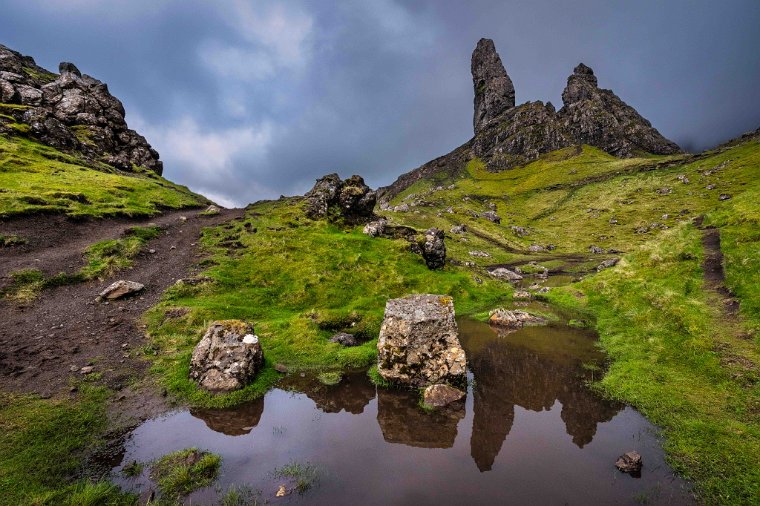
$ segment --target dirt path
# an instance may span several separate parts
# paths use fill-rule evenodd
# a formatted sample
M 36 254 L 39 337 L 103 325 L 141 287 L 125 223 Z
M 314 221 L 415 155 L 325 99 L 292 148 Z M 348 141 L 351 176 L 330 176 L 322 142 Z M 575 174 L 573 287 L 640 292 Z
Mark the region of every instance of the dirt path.
M 704 281 L 710 301 L 717 306 L 718 314 L 721 324 L 719 333 L 715 337 L 714 351 L 719 355 L 722 366 L 728 370 L 734 380 L 748 387 L 752 387 L 757 382 L 758 368 L 758 358 L 753 342 L 753 336 L 747 332 L 739 313 L 740 303 L 726 286 L 722 252 L 720 246 L 721 242 L 720 229 L 707 227 L 702 230 L 702 243 L 704 254 L 703 265 Z
M 25 218 L 0 224 L 0 233 L 12 233 L 29 238 L 29 243 L 18 248 L 5 248 L 0 259 L 2 275 L 20 268 L 34 267 L 51 274 L 63 271 L 74 272 L 83 264 L 82 252 L 88 245 L 98 241 L 120 237 L 127 227 L 155 223 L 163 227 L 163 233 L 144 248 L 157 250 L 154 254 L 142 253 L 135 259 L 134 266 L 104 281 L 93 281 L 45 290 L 39 299 L 25 308 L 6 301 L 0 301 L 0 390 L 35 393 L 44 396 L 77 395 L 70 387 L 74 380 L 82 379 L 81 367 L 92 365 L 104 383 L 116 390 L 122 389 L 135 378 L 143 375 L 148 365 L 137 352 L 147 343 L 138 320 L 144 311 L 157 303 L 162 293 L 178 279 L 188 276 L 194 269 L 201 255 L 197 243 L 203 227 L 219 224 L 242 216 L 244 210 L 223 210 L 221 214 L 211 217 L 200 216 L 198 210 L 167 213 L 149 220 L 113 219 L 79 222 L 60 217 L 41 216 Z M 139 297 L 108 303 L 96 303 L 95 298 L 100 290 L 117 279 L 128 279 L 143 283 L 146 287 Z

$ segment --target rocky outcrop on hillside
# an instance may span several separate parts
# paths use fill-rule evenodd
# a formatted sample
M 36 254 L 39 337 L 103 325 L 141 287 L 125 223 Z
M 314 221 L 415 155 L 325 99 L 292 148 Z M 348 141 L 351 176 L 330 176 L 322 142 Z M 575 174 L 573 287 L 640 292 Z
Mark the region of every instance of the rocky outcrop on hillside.
M 143 136 L 128 128 L 122 103 L 110 93 L 106 84 L 81 72 L 73 63 L 63 62 L 59 65 L 59 74 L 55 74 L 37 65 L 34 60 L 0 44 L 0 132 L 28 135 L 43 143 L 62 150 L 79 152 L 93 161 L 103 162 L 120 170 L 131 171 L 137 165 L 161 175 L 163 168 L 158 152 L 152 148 Z
M 543 154 L 563 148 L 588 144 L 619 157 L 629 157 L 644 153 L 671 154 L 682 152 L 676 144 L 662 136 L 648 121 L 611 91 L 599 88 L 596 76 L 591 68 L 581 63 L 573 71 L 562 94 L 563 106 L 559 111 L 551 104 L 538 101 L 515 106 L 515 90 L 492 41 L 488 39 L 481 39 L 473 52 L 471 66 L 474 90 L 474 138 L 452 152 L 399 177 L 391 186 L 377 190 L 382 204 L 420 179 L 442 174 L 456 174 L 464 170 L 466 162 L 477 156 L 483 161 L 487 170 L 496 172 L 523 165 L 537 159 Z
M 352 223 L 357 223 L 367 221 L 373 217 L 373 211 L 376 201 L 376 193 L 367 186 L 361 176 L 355 175 L 342 181 L 337 174 L 333 173 L 318 179 L 313 188 L 305 194 L 306 206 L 305 210 L 308 217 L 312 219 L 344 219 Z

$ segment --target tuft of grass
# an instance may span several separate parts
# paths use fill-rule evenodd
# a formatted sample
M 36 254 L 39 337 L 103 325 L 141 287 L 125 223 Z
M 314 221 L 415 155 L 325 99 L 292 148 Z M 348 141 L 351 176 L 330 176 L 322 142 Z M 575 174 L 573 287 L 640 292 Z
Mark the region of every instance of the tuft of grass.
M 221 464 L 221 457 L 217 455 L 194 448 L 189 448 L 165 455 L 152 464 L 150 475 L 157 485 L 162 495 L 167 498 L 176 499 L 186 495 L 200 488 L 207 487 L 217 478 Z
M 24 238 L 19 236 L 13 235 L 6 235 L 0 234 L 0 247 L 7 247 L 20 245 L 27 244 L 28 241 Z
M 143 472 L 144 468 L 144 464 L 140 462 L 134 461 L 123 467 L 122 473 L 125 476 L 133 478 L 140 476 Z
M 97 278 L 102 279 L 132 265 L 134 258 L 149 240 L 158 236 L 160 232 L 160 227 L 151 226 L 147 227 L 133 227 L 127 233 L 125 238 L 98 242 L 88 247 L 85 253 L 87 263 L 79 272 L 71 274 L 63 272 L 50 277 L 45 277 L 44 273 L 37 269 L 26 269 L 11 273 L 11 283 L 2 291 L 5 297 L 17 303 L 27 304 L 38 298 L 42 291 L 47 288 L 77 283 Z
M 134 172 L 122 173 L 104 164 L 94 164 L 23 137 L 0 135 L 0 186 L 4 191 L 0 193 L 0 217 L 41 212 L 55 212 L 77 217 L 97 217 L 121 215 L 134 216 L 144 216 L 155 215 L 165 209 L 177 209 L 208 204 L 208 200 L 149 171 L 138 169 Z M 1 108 L 9 108 L 9 104 L 2 104 Z
M 229 487 L 227 491 L 220 497 L 219 504 L 221 506 L 257 506 L 261 504 L 266 504 L 266 501 L 262 499 L 260 491 L 255 490 L 247 486 L 233 486 L 235 485 Z
M 145 227 L 133 227 L 127 232 L 126 237 L 119 239 L 102 241 L 89 246 L 85 253 L 87 264 L 79 271 L 85 279 L 105 278 L 120 270 L 131 266 L 135 257 L 146 243 L 160 234 L 161 228 L 153 225 Z
M 390 388 L 394 386 L 391 382 L 382 377 L 379 372 L 376 364 L 368 368 L 367 374 L 370 380 L 376 387 L 383 388 Z
M 281 478 L 288 479 L 292 482 L 291 486 L 295 488 L 299 494 L 303 494 L 319 482 L 321 474 L 320 468 L 311 463 L 307 462 L 302 463 L 294 461 L 281 467 L 277 468 L 273 471 L 274 478 Z

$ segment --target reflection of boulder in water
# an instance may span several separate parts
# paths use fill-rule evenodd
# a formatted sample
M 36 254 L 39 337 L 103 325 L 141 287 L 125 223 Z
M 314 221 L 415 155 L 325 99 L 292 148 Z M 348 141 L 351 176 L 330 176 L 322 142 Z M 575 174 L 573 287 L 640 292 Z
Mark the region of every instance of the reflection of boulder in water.
M 533 411 L 549 410 L 558 399 L 562 405 L 561 417 L 565 423 L 567 432 L 577 446 L 582 447 L 593 439 L 598 423 L 610 420 L 623 406 L 598 398 L 585 386 L 579 360 L 568 360 L 567 356 L 554 356 L 550 351 L 530 348 L 531 340 L 517 344 L 505 336 L 498 337 L 478 341 L 476 350 L 467 349 L 470 367 L 475 377 L 474 396 L 474 417 L 471 444 L 471 454 L 480 471 L 490 470 L 514 422 L 514 405 Z M 520 340 L 523 329 L 513 335 L 513 339 Z M 564 343 L 560 337 L 555 346 L 562 347 Z
M 347 374 L 337 385 L 329 386 L 313 382 L 308 385 L 304 385 L 301 391 L 307 396 L 314 401 L 317 407 L 325 413 L 338 413 L 342 410 L 352 414 L 359 414 L 363 413 L 365 406 L 376 396 L 375 387 L 370 381 L 366 373 Z
M 464 399 L 454 402 L 446 407 L 429 412 L 424 411 L 419 405 L 418 391 L 407 391 L 378 389 L 378 408 L 377 419 L 386 442 L 404 444 L 409 446 L 425 448 L 449 448 L 453 446 L 457 435 L 457 424 L 465 415 L 465 403 Z
M 201 419 L 212 430 L 226 435 L 235 436 L 244 435 L 250 433 L 252 429 L 258 425 L 264 410 L 264 397 L 243 404 L 235 408 L 229 409 L 218 409 L 196 408 L 190 409 L 190 413 L 193 417 Z

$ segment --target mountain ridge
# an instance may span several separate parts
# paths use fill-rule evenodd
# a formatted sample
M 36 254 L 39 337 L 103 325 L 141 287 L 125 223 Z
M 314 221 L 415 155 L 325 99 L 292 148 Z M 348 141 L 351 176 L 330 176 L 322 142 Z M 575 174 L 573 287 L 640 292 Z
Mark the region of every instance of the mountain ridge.
M 473 137 L 454 150 L 398 177 L 395 182 L 379 190 L 379 195 L 391 198 L 408 187 L 413 182 L 440 172 L 454 173 L 463 169 L 463 162 L 476 157 L 485 162 L 487 170 L 496 172 L 524 165 L 547 153 L 571 146 L 590 145 L 620 158 L 628 158 L 644 154 L 672 155 L 684 152 L 678 145 L 662 136 L 647 120 L 610 90 L 599 88 L 597 79 L 592 69 L 582 63 L 575 67 L 562 94 L 563 107 L 557 111 L 551 102 L 534 101 L 516 105 L 514 87 L 492 40 L 483 38 L 477 44 L 470 60 L 474 94 Z

